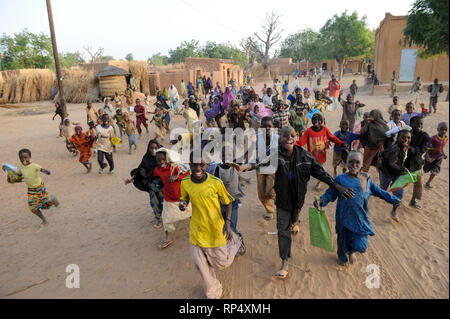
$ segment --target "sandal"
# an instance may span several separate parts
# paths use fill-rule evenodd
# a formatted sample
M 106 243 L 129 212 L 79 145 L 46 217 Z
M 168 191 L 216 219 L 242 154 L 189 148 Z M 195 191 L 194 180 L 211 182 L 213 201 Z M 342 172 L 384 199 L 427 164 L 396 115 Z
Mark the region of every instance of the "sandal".
M 280 270 L 278 271 L 272 276 L 273 278 L 284 279 L 287 277 L 288 273 L 288 271 L 284 270 Z
M 161 242 L 159 246 L 160 249 L 163 249 L 171 245 L 172 243 L 173 245 L 173 241 L 172 240 L 166 241 L 165 240 Z
M 162 222 L 160 221 L 156 221 L 153 226 L 154 228 L 159 229 L 162 227 Z
M 417 202 L 413 201 L 412 200 L 409 204 L 409 206 L 417 209 L 421 209 L 421 207 L 420 204 L 419 206 Z
M 263 218 L 267 221 L 269 221 L 273 219 L 273 214 L 269 213 L 266 212 L 263 216 Z

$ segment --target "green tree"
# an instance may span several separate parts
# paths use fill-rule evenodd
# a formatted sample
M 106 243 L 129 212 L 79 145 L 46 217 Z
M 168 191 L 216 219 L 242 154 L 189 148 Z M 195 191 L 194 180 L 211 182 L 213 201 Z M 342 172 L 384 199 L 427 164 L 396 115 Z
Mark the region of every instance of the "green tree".
M 326 52 L 328 58 L 336 60 L 339 66 L 339 80 L 342 79 L 343 71 L 343 66 L 346 60 L 367 54 L 368 51 L 373 50 L 373 46 L 374 42 L 371 41 L 371 32 L 366 25 L 366 18 L 365 16 L 360 19 L 355 11 L 349 16 L 345 10 L 340 16 L 335 15 L 327 21 L 320 31 L 321 36 L 321 40 L 324 46 L 324 52 Z
M 168 62 L 172 64 L 176 63 L 180 63 L 184 62 L 185 58 L 188 57 L 202 57 L 201 49 L 200 49 L 199 45 L 199 41 L 193 40 L 189 42 L 185 41 L 180 44 L 177 48 L 173 50 L 169 50 L 169 57 Z
M 130 53 L 126 55 L 125 59 L 128 61 L 133 61 L 134 58 L 132 53 Z
M 324 56 L 321 46 L 320 34 L 308 28 L 304 30 L 290 35 L 284 39 L 281 45 L 279 57 L 286 58 L 292 58 L 293 62 L 297 63 L 303 61 L 307 61 L 307 69 L 309 62 L 315 62 L 321 60 Z
M 61 67 L 68 69 L 73 66 L 78 66 L 85 62 L 80 53 L 78 51 L 73 53 L 69 52 L 65 53 L 61 53 L 59 54 Z
M 229 44 L 220 44 L 212 41 L 208 41 L 201 49 L 202 56 L 210 58 L 231 59 L 235 62 L 234 63 L 243 67 L 247 64 L 248 60 L 246 55 L 233 45 Z
M 169 57 L 166 56 L 161 54 L 159 51 L 158 53 L 154 54 L 149 58 L 148 57 L 148 62 L 151 64 L 159 66 L 162 65 L 167 65 L 168 63 Z
M 0 37 L 0 52 L 2 56 L 0 67 L 3 70 L 30 68 L 52 68 L 54 64 L 52 56 L 51 38 L 43 33 L 39 34 L 30 33 L 26 28 L 22 32 L 16 33 L 12 36 L 4 34 Z
M 112 56 L 102 56 L 98 59 L 100 59 L 100 62 L 107 62 L 111 60 L 114 60 L 114 57 Z
M 438 55 L 449 54 L 449 0 L 416 0 L 408 14 L 406 27 L 403 31 L 404 36 L 403 43 L 410 46 L 415 45 L 420 47 L 418 57 L 426 58 Z

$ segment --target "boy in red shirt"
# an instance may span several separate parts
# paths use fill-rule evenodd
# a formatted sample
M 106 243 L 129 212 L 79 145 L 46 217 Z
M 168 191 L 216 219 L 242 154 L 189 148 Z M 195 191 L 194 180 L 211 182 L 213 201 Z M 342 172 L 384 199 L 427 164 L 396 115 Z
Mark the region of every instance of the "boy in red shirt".
M 180 185 L 183 178 L 189 175 L 190 172 L 182 173 L 178 166 L 172 163 L 169 163 L 167 153 L 163 150 L 161 150 L 156 152 L 156 159 L 158 166 L 154 168 L 153 177 L 159 176 L 163 184 L 163 194 L 164 200 L 163 204 L 162 217 L 163 224 L 166 237 L 158 246 L 162 249 L 167 247 L 173 243 L 173 240 L 169 240 L 169 233 L 174 232 L 175 228 L 174 223 L 177 221 L 183 220 L 191 217 L 192 210 L 190 205 L 183 211 L 179 210 L 179 205 L 181 194 Z
M 326 162 L 327 152 L 327 147 L 329 140 L 339 146 L 345 146 L 344 142 L 332 134 L 327 127 L 323 125 L 324 120 L 320 113 L 315 113 L 311 119 L 313 126 L 308 128 L 296 143 L 295 145 L 302 147 L 307 144 L 308 151 L 316 158 L 318 162 L 322 165 Z M 320 182 L 319 180 L 315 187 L 315 190 L 320 190 Z

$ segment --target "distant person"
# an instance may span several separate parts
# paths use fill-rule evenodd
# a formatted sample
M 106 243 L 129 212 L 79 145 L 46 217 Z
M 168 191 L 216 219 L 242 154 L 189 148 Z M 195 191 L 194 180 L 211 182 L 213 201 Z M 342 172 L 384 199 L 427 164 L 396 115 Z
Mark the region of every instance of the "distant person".
M 329 97 L 331 100 L 333 104 L 333 110 L 337 110 L 338 108 L 339 103 L 338 99 L 340 92 L 341 86 L 339 82 L 337 80 L 334 75 L 332 75 L 328 85 L 327 92 L 328 90 Z
M 396 74 L 395 70 L 394 70 L 391 77 L 390 87 L 391 91 L 391 97 L 394 97 L 396 93 L 397 88 L 396 84 L 395 80 L 396 82 Z
M 54 120 L 57 115 L 60 117 L 59 132 L 59 136 L 56 137 L 62 137 L 62 128 L 64 116 L 62 109 L 62 108 L 59 102 L 56 102 L 55 105 L 55 113 L 53 116 L 52 120 Z
M 422 84 L 420 76 L 418 76 L 415 81 L 414 81 L 410 91 L 411 94 L 413 95 L 414 105 L 416 105 L 419 99 L 420 95 L 420 91 L 422 87 Z
M 145 113 L 145 107 L 141 105 L 141 103 L 140 99 L 136 99 L 136 106 L 134 107 L 134 111 L 136 114 L 136 125 L 138 132 L 140 138 L 141 136 L 142 131 L 141 127 L 141 123 L 145 128 L 148 135 L 149 134 L 147 120 L 148 120 Z
M 354 100 L 358 90 L 358 87 L 356 83 L 356 80 L 353 80 L 352 84 L 351 84 L 349 89 L 353 99 Z
M 82 127 L 78 125 L 75 128 L 75 134 L 69 139 L 76 147 L 80 154 L 79 161 L 87 170 L 87 174 L 91 171 L 92 167 L 92 163 L 90 163 L 90 158 L 92 155 L 91 146 L 92 148 L 91 138 L 93 139 L 94 137 L 89 135 L 91 134 L 82 132 Z
M 433 108 L 434 112 L 432 113 L 436 113 L 437 109 L 437 104 L 439 96 L 439 94 L 443 92 L 444 90 L 443 85 L 439 83 L 437 78 L 435 78 L 433 82 L 433 84 L 428 87 L 428 92 L 430 93 L 429 106 L 430 113 Z

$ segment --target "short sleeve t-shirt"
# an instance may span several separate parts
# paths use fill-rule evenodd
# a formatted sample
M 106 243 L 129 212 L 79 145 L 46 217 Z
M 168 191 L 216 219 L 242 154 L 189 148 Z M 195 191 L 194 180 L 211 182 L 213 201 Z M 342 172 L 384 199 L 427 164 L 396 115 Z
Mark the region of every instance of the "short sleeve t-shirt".
M 226 238 L 223 233 L 224 221 L 223 217 L 221 213 L 220 200 L 226 206 L 235 199 L 227 192 L 223 182 L 218 178 L 208 173 L 205 181 L 201 183 L 192 182 L 191 176 L 184 178 L 181 183 L 181 200 L 190 201 L 192 205 L 192 216 L 190 222 L 190 230 L 189 239 L 192 244 L 205 248 L 209 248 L 218 247 L 226 245 Z
M 180 175 L 179 180 L 172 182 L 168 180 L 171 175 L 171 170 L 173 169 L 172 175 L 177 175 L 180 169 L 177 167 L 172 168 L 169 164 L 164 168 L 158 166 L 154 168 L 153 177 L 159 176 L 164 184 L 163 191 L 163 196 L 165 201 L 170 202 L 179 202 L 181 194 L 180 189 L 181 180 L 184 175 Z
M 26 165 L 21 164 L 19 167 L 19 172 L 17 173 L 21 174 L 25 182 L 29 188 L 34 188 L 38 187 L 42 184 L 42 180 L 39 174 L 41 167 L 40 165 L 33 163 L 30 164 L 25 166 Z

